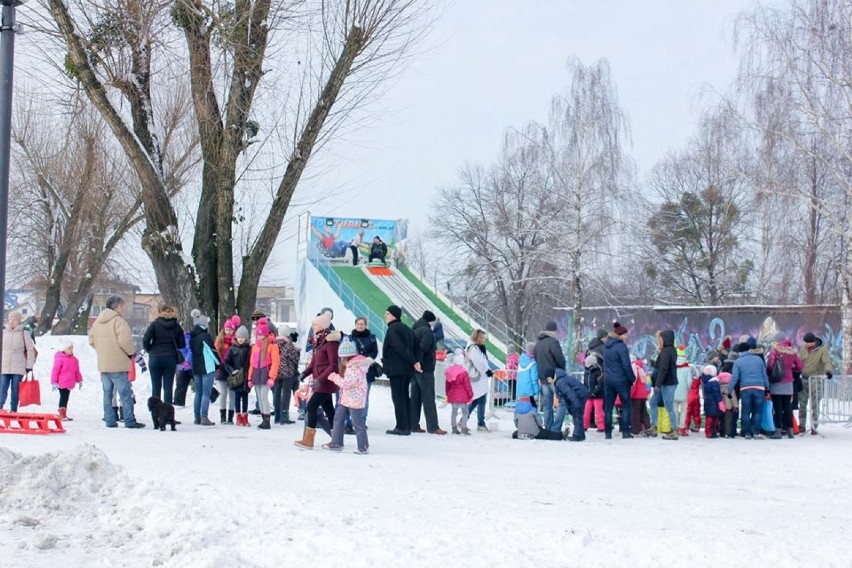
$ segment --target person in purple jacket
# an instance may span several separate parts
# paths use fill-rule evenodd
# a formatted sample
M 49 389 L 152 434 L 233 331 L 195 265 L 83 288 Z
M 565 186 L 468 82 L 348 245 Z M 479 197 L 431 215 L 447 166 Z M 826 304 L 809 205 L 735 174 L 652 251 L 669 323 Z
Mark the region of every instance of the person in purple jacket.
M 184 332 L 184 339 L 185 347 L 181 348 L 180 351 L 184 358 L 184 362 L 178 365 L 177 370 L 178 371 L 173 401 L 174 406 L 185 407 L 187 390 L 193 377 L 192 366 L 192 354 L 190 346 L 190 336 L 189 332 Z

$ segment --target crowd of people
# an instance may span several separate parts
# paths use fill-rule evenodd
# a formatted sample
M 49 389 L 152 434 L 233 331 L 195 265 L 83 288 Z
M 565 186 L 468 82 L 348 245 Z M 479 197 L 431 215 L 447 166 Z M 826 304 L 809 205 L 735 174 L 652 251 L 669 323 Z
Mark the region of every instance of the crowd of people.
M 793 437 L 795 432 L 817 434 L 822 383 L 817 380 L 810 386 L 812 376 L 832 378 L 832 361 L 821 338 L 807 332 L 798 351 L 784 333 L 775 334 L 768 346 L 760 345 L 754 337 L 743 335 L 735 345 L 730 337 L 724 338 L 719 349 L 710 352 L 704 365 L 697 369 L 688 362 L 684 346 L 675 346 L 675 330 L 662 330 L 656 333 L 657 345 L 656 356 L 651 362 L 638 359 L 628 350 L 629 331 L 617 321 L 611 331 L 600 329 L 581 358 L 584 369 L 582 382 L 565 373 L 563 352 L 555 347 L 555 325 L 551 322 L 520 358 L 517 373 L 516 437 L 558 439 L 566 412 L 571 414 L 574 425 L 570 440 L 582 442 L 594 416 L 597 428 L 609 440 L 614 432 L 613 418 L 617 416 L 622 437 L 628 439 L 638 435 L 674 440 L 699 431 L 702 424 L 702 399 L 705 437 L 712 438 L 741 436 L 748 439 Z M 543 419 L 529 415 L 539 396 L 543 409 Z M 811 428 L 805 428 L 809 406 L 811 414 Z M 556 396 L 558 412 L 554 414 L 552 400 Z M 792 412 L 798 409 L 798 421 Z
M 192 329 L 183 331 L 175 308 L 163 305 L 142 338 L 150 377 L 152 398 L 167 405 L 185 406 L 188 387 L 192 386 L 194 425 L 215 426 L 209 415 L 210 406 L 218 401 L 219 423 L 250 427 L 249 414 L 260 415 L 259 429 L 295 423 L 290 414 L 291 400 L 305 426 L 296 447 L 313 449 L 317 427 L 332 437 L 324 449 L 342 451 L 346 434 L 355 435 L 357 454 L 369 453 L 367 421 L 371 388 L 378 376 L 388 376 L 396 424 L 385 434 L 409 437 L 412 433 L 447 434 L 440 426 L 436 399 L 436 359 L 442 332 L 434 312 L 427 311 L 410 327 L 402 321 L 402 308 L 391 304 L 384 313 L 387 329 L 381 350 L 364 317 L 358 317 L 350 334 L 334 329 L 332 309 L 325 308 L 313 319 L 305 348 L 308 361 L 301 373 L 297 331 L 277 328 L 257 309 L 247 327 L 236 315 L 226 320 L 215 338 L 208 328 L 210 319 L 198 310 L 191 311 Z M 741 336 L 736 344 L 727 336 L 700 369 L 690 364 L 672 329 L 658 331 L 655 359 L 646 362 L 630 354 L 628 329 L 616 321 L 611 330 L 600 329 L 579 360 L 584 369 L 581 377 L 570 372 L 553 321 L 518 355 L 510 348 L 506 367 L 516 397 L 513 438 L 583 441 L 592 424 L 610 440 L 617 424 L 622 438 L 642 436 L 676 440 L 704 428 L 706 437 L 791 438 L 800 424 L 804 432 L 809 404 L 812 418 L 810 434 L 818 433 L 820 384 L 809 386 L 810 377 L 832 376 L 832 361 L 820 337 L 807 332 L 798 351 L 783 333 L 776 334 L 770 345 L 761 345 L 751 336 Z M 96 352 L 103 394 L 103 417 L 106 427 L 144 428 L 135 414 L 132 384 L 136 362 L 143 364 L 124 316 L 124 299 L 114 295 L 99 314 L 89 332 L 89 341 Z M 470 436 L 469 417 L 476 411 L 477 432 L 489 432 L 485 417 L 491 382 L 497 367 L 486 350 L 487 333 L 477 328 L 464 349 L 456 349 L 444 372 L 446 402 L 450 407 L 450 433 Z M 19 382 L 32 370 L 37 353 L 32 335 L 23 326 L 20 314 L 12 312 L 4 329 L 0 409 L 11 389 L 11 410 L 17 411 Z M 82 386 L 83 378 L 70 341 L 62 341 L 55 355 L 51 383 L 59 393 L 59 416 L 66 421 L 71 389 Z M 254 394 L 255 408 L 249 411 L 249 393 Z M 573 426 L 563 427 L 568 415 Z

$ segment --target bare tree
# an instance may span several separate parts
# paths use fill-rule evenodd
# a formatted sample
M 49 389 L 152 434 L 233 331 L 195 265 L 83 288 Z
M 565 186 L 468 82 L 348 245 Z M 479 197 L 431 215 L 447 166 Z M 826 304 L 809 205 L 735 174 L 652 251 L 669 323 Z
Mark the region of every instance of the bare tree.
M 482 298 L 494 298 L 510 332 L 510 341 L 521 347 L 528 332 L 531 317 L 541 296 L 543 280 L 557 276 L 552 258 L 560 238 L 559 229 L 565 208 L 554 192 L 555 181 L 544 155 L 543 130 L 539 125 L 531 124 L 521 132 L 510 131 L 505 134 L 500 160 L 489 168 L 470 164 L 460 170 L 458 185 L 440 189 L 432 207 L 438 212 L 431 217 L 432 235 L 448 250 L 454 251 L 467 289 Z
M 282 170 L 249 248 L 240 260 L 237 310 L 247 316 L 254 307 L 257 287 L 294 193 L 313 153 L 390 74 L 407 51 L 428 29 L 429 2 L 410 0 L 364 0 L 307 2 L 299 0 L 239 0 L 235 3 L 206 2 L 201 0 L 161 0 L 152 4 L 138 0 L 76 0 L 73 10 L 62 0 L 46 0 L 69 53 L 69 69 L 105 118 L 124 149 L 142 185 L 147 227 L 143 244 L 153 264 L 166 299 L 185 309 L 198 301 L 216 319 L 232 314 L 235 309 L 233 227 L 238 192 L 257 193 L 259 188 L 240 182 L 240 171 L 250 167 L 259 154 L 250 152 L 261 127 L 260 112 L 274 116 L 278 108 L 284 108 L 290 144 L 273 162 L 260 167 Z M 203 159 L 200 196 L 195 221 L 191 263 L 184 258 L 178 236 L 177 219 L 162 165 L 162 133 L 152 111 L 156 91 L 172 87 L 156 83 L 158 61 L 169 69 L 186 68 Z M 277 76 L 290 78 L 282 87 L 269 76 L 269 51 L 276 35 L 296 38 L 276 52 L 276 67 L 291 66 Z M 181 66 L 182 53 L 172 43 L 172 24 L 183 32 L 187 62 Z M 282 93 L 264 106 L 254 104 L 264 89 Z M 128 105 L 129 126 L 114 100 L 117 95 Z
M 815 178 L 821 187 L 831 185 L 836 191 L 816 191 L 812 183 L 809 191 L 798 190 L 787 193 L 818 212 L 818 220 L 811 216 L 809 232 L 827 231 L 838 241 L 843 254 L 839 269 L 841 276 L 841 316 L 843 332 L 843 362 L 846 373 L 852 371 L 852 239 L 849 207 L 852 203 L 852 55 L 852 3 L 848 0 L 795 0 L 782 7 L 761 7 L 739 18 L 736 34 L 741 55 L 741 64 L 738 76 L 738 93 L 746 99 L 747 106 L 742 113 L 757 131 L 784 141 L 792 151 L 820 171 Z M 782 86 L 790 108 L 796 111 L 787 120 L 767 121 L 758 113 L 748 112 L 752 101 Z
M 632 166 L 625 147 L 629 142 L 629 127 L 627 117 L 619 105 L 617 91 L 607 60 L 603 59 L 586 67 L 578 58 L 571 58 L 568 65 L 572 81 L 566 92 L 553 98 L 549 130 L 542 140 L 551 175 L 555 181 L 554 190 L 564 216 L 560 219 L 564 232 L 564 243 L 568 262 L 557 264 L 570 280 L 573 311 L 573 349 L 575 353 L 581 351 L 583 293 L 586 279 L 594 279 L 596 257 L 604 256 L 612 239 L 616 208 L 628 185 Z
M 97 278 L 113 249 L 139 219 L 140 203 L 128 186 L 117 179 L 116 172 L 126 168 L 121 154 L 116 162 L 108 143 L 102 140 L 103 122 L 84 105 L 68 116 L 57 115 L 48 106 L 31 104 L 18 114 L 13 135 L 14 149 L 23 167 L 15 173 L 19 180 L 15 185 L 15 217 L 17 229 L 12 245 L 35 269 L 29 279 L 45 286 L 45 300 L 39 324 L 40 333 L 49 330 L 64 301 L 63 316 L 56 329 L 56 333 L 66 333 L 74 314 L 90 291 L 93 280 Z M 108 227 L 109 237 L 104 244 L 100 242 Z
M 652 173 L 649 186 L 655 197 L 647 224 L 650 240 L 645 263 L 647 273 L 660 281 L 668 294 L 676 300 L 683 299 L 700 304 L 721 305 L 733 292 L 742 292 L 754 263 L 744 252 L 748 243 L 747 214 L 753 202 L 749 175 L 751 154 L 735 117 L 723 112 L 711 111 L 703 119 L 696 137 L 691 140 L 686 151 L 671 154 L 656 165 Z
M 151 82 L 156 39 L 168 24 L 170 3 L 165 1 L 151 3 L 138 0 L 107 0 L 103 3 L 80 0 L 70 4 L 60 0 L 45 0 L 68 54 L 66 58 L 66 71 L 80 85 L 119 143 L 138 180 L 146 225 L 141 245 L 152 262 L 159 287 L 166 301 L 180 307 L 183 314 L 195 305 L 196 287 L 193 267 L 185 261 L 179 236 L 177 216 L 170 197 L 164 167 L 160 132 L 156 124 Z M 127 109 L 126 116 L 122 109 L 125 103 Z

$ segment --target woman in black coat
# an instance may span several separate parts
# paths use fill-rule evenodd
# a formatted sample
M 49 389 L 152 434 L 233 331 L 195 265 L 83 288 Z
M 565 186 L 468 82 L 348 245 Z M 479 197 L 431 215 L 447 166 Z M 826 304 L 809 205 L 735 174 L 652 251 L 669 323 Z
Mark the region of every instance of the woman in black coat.
M 178 312 L 173 306 L 163 305 L 159 310 L 157 319 L 149 325 L 143 337 L 143 348 L 149 355 L 148 367 L 151 379 L 152 389 L 152 395 L 169 404 L 173 403 L 173 388 L 175 375 L 178 363 L 178 351 L 185 347 L 184 331 L 177 320 Z

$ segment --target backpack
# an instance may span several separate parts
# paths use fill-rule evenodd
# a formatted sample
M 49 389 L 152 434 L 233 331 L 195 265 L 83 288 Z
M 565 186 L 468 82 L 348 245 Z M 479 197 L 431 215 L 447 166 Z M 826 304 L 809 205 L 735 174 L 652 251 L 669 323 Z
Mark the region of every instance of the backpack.
M 480 372 L 473 362 L 469 355 L 469 351 L 472 347 L 476 349 L 475 345 L 471 345 L 466 349 L 465 353 L 464 368 L 472 382 L 480 380 L 481 376 Z
M 780 353 L 776 351 L 776 356 L 771 371 L 769 378 L 769 383 L 779 383 L 783 379 L 785 374 L 785 370 L 783 361 L 783 357 Z

